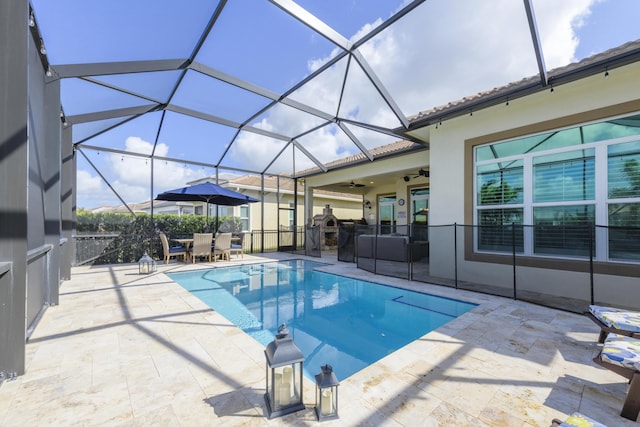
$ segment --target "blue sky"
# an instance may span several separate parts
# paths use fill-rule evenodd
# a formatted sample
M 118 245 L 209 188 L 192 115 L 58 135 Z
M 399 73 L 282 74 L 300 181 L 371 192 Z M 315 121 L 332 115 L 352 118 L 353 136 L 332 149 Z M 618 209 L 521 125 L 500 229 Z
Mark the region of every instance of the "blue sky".
M 538 73 L 522 1 L 509 0 L 429 0 L 361 47 L 359 51 L 406 116 L 479 92 Z M 51 64 L 187 58 L 216 4 L 209 0 L 190 0 L 179 3 L 167 0 L 149 0 L 96 2 L 80 0 L 32 0 Z M 197 57 L 195 61 L 280 94 L 335 56 L 340 49 L 266 0 L 230 0 Z M 640 37 L 640 3 L 636 0 L 533 0 L 547 66 L 550 70 Z M 157 138 L 156 155 L 216 165 L 236 131 L 229 127 L 203 121 L 168 111 L 159 136 L 157 130 L 163 114 L 152 113 L 85 142 L 93 146 L 150 153 Z M 336 107 L 347 63 L 343 60 L 294 93 L 291 98 L 331 114 L 392 128 L 399 122 L 361 71 L 351 66 L 339 112 Z M 149 99 L 129 96 L 77 78 L 62 81 L 62 100 L 66 115 L 72 115 L 148 104 L 153 100 L 165 103 L 181 73 L 173 71 L 129 75 L 94 77 L 98 81 L 135 91 Z M 270 100 L 245 91 L 189 70 L 171 104 L 243 123 Z M 403 6 L 402 0 L 298 0 L 298 4 L 353 42 Z M 150 199 L 150 164 L 144 159 L 87 150 L 87 155 L 128 204 Z M 242 131 L 220 165 L 263 171 L 284 142 Z M 336 126 L 327 126 L 299 139 L 302 145 L 324 163 L 359 151 Z M 291 137 L 317 125 L 317 118 L 280 105 L 249 121 L 252 126 Z M 81 156 L 78 165 L 78 207 L 122 204 Z M 187 181 L 214 174 L 214 169 L 177 162 L 155 163 L 154 193 L 184 185 Z M 74 126 L 75 143 L 120 120 Z M 392 141 L 388 137 L 353 128 L 369 149 Z M 292 150 L 288 150 L 268 171 L 292 173 Z M 299 153 L 295 157 L 297 171 L 313 165 Z

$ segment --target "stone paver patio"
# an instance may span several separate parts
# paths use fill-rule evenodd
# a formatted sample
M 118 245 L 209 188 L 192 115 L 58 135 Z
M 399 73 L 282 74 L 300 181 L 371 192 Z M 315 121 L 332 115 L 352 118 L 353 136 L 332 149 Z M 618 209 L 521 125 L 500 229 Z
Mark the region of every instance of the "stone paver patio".
M 159 263 L 159 274 L 139 276 L 135 265 L 75 267 L 70 280 L 62 284 L 59 305 L 47 309 L 27 344 L 27 373 L 0 386 L 0 426 L 212 426 L 317 425 L 313 410 L 315 385 L 307 378 L 303 398 L 308 409 L 269 421 L 265 416 L 263 395 L 265 370 L 264 347 L 171 280 L 161 272 L 226 266 L 229 262 L 186 264 L 172 262 L 168 267 Z M 632 426 L 637 424 L 619 416 L 627 387 L 625 379 L 595 365 L 591 359 L 598 353 L 598 328 L 586 317 L 514 300 L 380 276 L 375 276 L 328 256 L 322 260 L 334 264 L 325 268 L 331 272 L 477 303 L 478 307 L 346 379 L 341 379 L 339 419 L 321 425 L 373 426 L 548 426 L 553 417 L 563 418 L 577 410 L 610 426 Z M 234 265 L 288 257 L 284 254 L 269 254 L 230 261 Z

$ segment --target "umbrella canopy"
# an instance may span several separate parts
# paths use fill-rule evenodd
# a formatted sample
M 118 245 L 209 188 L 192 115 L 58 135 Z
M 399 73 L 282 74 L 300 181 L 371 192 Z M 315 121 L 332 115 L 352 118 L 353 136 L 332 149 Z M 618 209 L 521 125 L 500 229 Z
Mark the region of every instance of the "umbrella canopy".
M 203 183 L 171 190 L 158 194 L 155 200 L 174 201 L 197 201 L 226 206 L 236 206 L 248 203 L 258 202 L 258 199 L 240 193 L 210 182 Z
M 203 183 L 171 190 L 158 194 L 155 200 L 172 201 L 186 201 L 207 202 L 206 217 L 207 230 L 209 214 L 208 204 L 213 204 L 227 206 L 236 206 L 260 201 L 257 199 L 210 182 Z

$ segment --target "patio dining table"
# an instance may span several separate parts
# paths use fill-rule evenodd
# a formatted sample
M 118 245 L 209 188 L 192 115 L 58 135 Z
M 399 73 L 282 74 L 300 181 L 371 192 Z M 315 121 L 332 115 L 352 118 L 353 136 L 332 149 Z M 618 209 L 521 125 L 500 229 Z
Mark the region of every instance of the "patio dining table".
M 184 245 L 187 252 L 189 252 L 192 245 L 194 241 L 193 237 L 189 238 L 177 238 L 171 239 L 176 242 Z M 215 240 L 215 235 L 212 239 L 212 244 Z
M 171 240 L 179 243 L 184 245 L 187 252 L 187 254 L 190 250 L 191 245 L 193 244 L 194 238 L 192 237 L 190 238 L 175 238 L 171 239 Z M 233 242 L 237 242 L 241 241 L 241 237 L 232 237 L 231 240 Z M 215 241 L 215 235 L 213 235 L 212 242 L 213 244 Z

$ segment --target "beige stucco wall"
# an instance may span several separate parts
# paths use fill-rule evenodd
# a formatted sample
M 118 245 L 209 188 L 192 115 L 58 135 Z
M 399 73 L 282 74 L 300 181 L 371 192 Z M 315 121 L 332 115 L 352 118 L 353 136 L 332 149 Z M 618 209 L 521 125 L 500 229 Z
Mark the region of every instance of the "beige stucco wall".
M 363 206 L 359 195 L 354 198 L 335 197 L 319 194 L 314 197 L 313 210 L 314 215 L 322 213 L 325 205 L 330 204 L 334 214 L 338 219 L 360 219 L 363 214 Z M 293 193 L 281 191 L 279 204 L 277 199 L 278 195 L 275 190 L 264 192 L 264 230 L 277 230 L 279 224 L 285 227 L 289 225 L 288 211 L 282 211 L 278 222 L 278 207 L 288 207 L 294 197 Z M 249 230 L 262 230 L 262 202 L 249 203 Z M 301 190 L 298 194 L 298 203 L 297 222 L 298 226 L 304 226 L 304 194 Z M 262 200 L 262 192 L 250 189 L 242 189 L 243 194 Z M 157 213 L 177 213 L 178 207 L 172 206 L 164 209 L 170 209 L 170 212 L 161 211 Z M 240 216 L 240 207 L 227 207 L 233 210 L 234 216 Z M 193 202 L 193 206 L 201 206 L 204 210 L 204 203 Z
M 571 297 L 590 301 L 591 281 L 588 262 L 583 260 L 563 260 L 552 262 L 544 258 L 528 259 L 519 258 L 515 271 L 508 256 L 494 256 L 495 261 L 472 253 L 473 228 L 463 226 L 473 224 L 473 146 L 581 124 L 640 111 L 640 64 L 633 64 L 620 68 L 609 70 L 609 77 L 605 80 L 604 73 L 564 85 L 555 85 L 553 93 L 548 90 L 503 104 L 454 119 L 446 120 L 439 126 L 420 133 L 430 134 L 430 150 L 334 172 L 323 176 L 307 178 L 307 185 L 320 185 L 324 183 L 346 181 L 362 176 L 408 168 L 430 167 L 430 178 L 423 181 L 430 186 L 429 214 L 430 276 L 454 279 L 456 271 L 458 280 L 513 289 L 514 277 L 519 291 L 536 291 L 560 297 Z M 595 303 L 640 309 L 640 289 L 637 285 L 640 270 L 637 266 L 610 263 L 597 266 L 593 281 Z M 377 197 L 384 194 L 393 194 L 408 201 L 408 187 L 422 183 L 413 180 L 407 184 L 400 178 L 391 182 L 379 183 L 367 189 L 364 198 L 372 202 L 370 213 L 375 214 Z M 408 203 L 403 207 L 397 206 L 398 212 L 408 211 Z M 407 219 L 399 218 L 398 225 Z
M 637 100 L 640 93 L 640 64 L 635 64 L 611 71 L 608 79 L 599 74 L 574 83 L 555 87 L 553 93 L 547 90 L 523 99 L 511 100 L 508 106 L 503 104 L 462 117 L 444 122 L 436 129 L 432 127 L 430 144 L 431 152 L 430 175 L 432 180 L 430 204 L 433 209 L 430 219 L 431 224 L 450 224 L 454 222 L 462 223 L 471 220 L 464 217 L 464 201 L 472 196 L 464 186 L 465 178 L 470 179 L 471 158 L 465 158 L 465 146 L 474 143 L 478 139 L 484 139 L 488 142 L 529 134 L 604 118 L 617 114 L 624 114 L 630 107 L 617 109 L 611 106 Z M 599 114 L 595 110 L 603 109 Z
M 289 226 L 289 217 L 287 211 L 281 211 L 278 225 L 278 207 L 288 207 L 294 198 L 293 194 L 281 194 L 279 204 L 275 192 L 265 193 L 264 214 L 264 230 L 277 230 L 279 225 L 285 226 Z M 334 215 L 339 219 L 358 219 L 362 217 L 362 203 L 358 200 L 345 200 L 334 198 L 318 197 L 314 197 L 313 210 L 314 215 L 322 213 L 325 205 L 329 204 Z M 262 211 L 261 202 L 250 204 L 250 229 L 254 230 L 258 230 L 262 228 Z M 304 209 L 304 196 L 301 191 L 298 195 L 298 199 L 297 226 L 305 226 Z M 261 197 L 257 194 L 252 197 Z
M 459 224 L 473 224 L 473 146 L 480 144 L 599 120 L 618 115 L 640 111 L 638 96 L 640 92 L 640 64 L 636 64 L 612 70 L 606 80 L 603 75 L 593 76 L 574 83 L 555 87 L 553 93 L 547 90 L 523 99 L 514 100 L 473 114 L 443 122 L 439 127 L 430 129 L 431 160 L 430 165 L 430 225 Z M 520 288 L 534 288 L 543 286 L 545 291 L 555 295 L 584 295 L 590 278 L 584 272 L 542 268 L 528 268 L 519 266 L 516 276 Z M 473 257 L 468 254 L 463 261 L 465 240 L 463 231 L 458 229 L 458 279 L 507 286 L 513 286 L 513 271 L 512 266 L 470 261 Z M 431 275 L 452 278 L 453 229 L 431 230 L 430 234 L 431 249 L 430 256 Z M 611 292 L 601 293 L 600 297 L 606 296 L 608 303 L 629 307 L 631 300 L 640 306 L 640 294 L 627 278 L 607 275 L 606 286 Z
M 363 216 L 363 206 L 361 201 L 351 201 L 331 199 L 314 197 L 313 215 L 322 214 L 326 204 L 329 204 L 333 214 L 340 220 L 350 220 L 348 219 L 359 220 Z M 304 213 L 302 207 L 300 207 L 299 215 L 299 225 L 303 225 L 303 221 Z M 300 203 L 302 203 L 302 198 L 300 198 Z
M 334 171 L 324 175 L 313 176 L 306 178 L 306 185 L 311 188 L 342 181 L 347 182 L 359 178 L 392 173 L 396 171 L 411 169 L 416 170 L 429 166 L 429 150 L 424 150 L 405 155 L 363 164 L 352 168 Z M 429 185 L 429 178 L 419 177 L 413 179 L 408 183 L 403 180 L 401 173 L 396 179 L 383 181 L 379 180 L 365 187 L 363 198 L 371 202 L 371 209 L 360 209 L 361 214 L 353 219 L 364 217 L 369 223 L 377 224 L 377 200 L 380 195 L 396 195 L 397 199 L 403 198 L 407 203 L 403 206 L 395 205 L 399 215 L 397 225 L 403 225 L 407 224 L 407 214 L 409 203 L 409 187 Z M 345 218 L 334 210 L 333 214 L 340 218 Z M 321 212 L 316 212 L 316 207 L 314 207 L 314 215 Z

